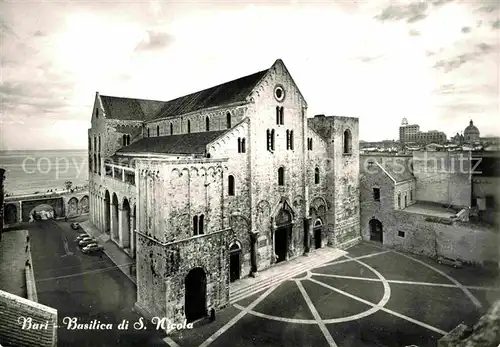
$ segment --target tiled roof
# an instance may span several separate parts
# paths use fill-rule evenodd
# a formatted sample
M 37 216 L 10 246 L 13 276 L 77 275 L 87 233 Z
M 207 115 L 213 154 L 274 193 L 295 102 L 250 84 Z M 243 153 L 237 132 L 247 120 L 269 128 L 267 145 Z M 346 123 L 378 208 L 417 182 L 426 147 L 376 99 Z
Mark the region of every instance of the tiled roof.
M 206 147 L 206 145 L 228 130 L 223 130 L 221 131 L 203 132 L 155 137 L 148 137 L 144 138 L 118 150 L 116 154 L 125 153 L 150 153 L 173 154 L 204 154 Z
M 197 92 L 169 101 L 159 101 L 135 99 L 107 96 L 100 95 L 107 117 L 112 119 L 131 120 L 144 120 L 144 121 L 171 116 L 175 116 L 199 110 L 206 108 L 244 101 L 255 86 L 267 72 L 268 69 Z
M 100 95 L 101 100 L 107 117 L 109 119 L 132 120 L 142 120 L 154 118 L 165 104 L 164 101 L 145 100 L 110 96 Z
M 414 179 L 415 177 L 413 175 L 409 160 L 405 159 L 404 160 L 402 159 L 395 162 L 391 161 L 384 161 L 378 164 L 386 171 L 387 175 L 388 173 L 396 182 L 402 182 L 408 180 Z
M 163 117 L 179 115 L 211 107 L 228 104 L 245 100 L 252 90 L 265 74 L 267 73 L 268 69 L 216 86 L 175 99 L 167 102 L 162 109 L 159 116 Z

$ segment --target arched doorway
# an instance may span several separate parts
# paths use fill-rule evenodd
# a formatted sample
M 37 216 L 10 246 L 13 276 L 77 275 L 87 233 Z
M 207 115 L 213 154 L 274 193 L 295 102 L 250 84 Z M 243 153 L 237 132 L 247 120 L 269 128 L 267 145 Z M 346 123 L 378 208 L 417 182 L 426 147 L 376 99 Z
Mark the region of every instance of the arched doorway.
M 73 197 L 69 199 L 68 204 L 68 211 L 67 216 L 74 216 L 78 214 L 78 199 L 75 197 Z
M 54 217 L 54 212 L 55 210 L 53 206 L 46 204 L 40 204 L 33 208 L 29 213 L 30 221 L 32 217 L 33 220 L 46 220 L 53 219 Z
M 192 322 L 204 317 L 206 314 L 206 275 L 204 270 L 198 267 L 191 270 L 187 275 L 185 279 L 185 311 L 186 319 L 188 323 Z
M 241 265 L 240 260 L 241 252 L 241 248 L 239 244 L 235 242 L 231 246 L 229 250 L 230 252 L 230 282 L 233 282 L 240 279 Z
M 12 204 L 7 204 L 6 206 L 5 204 L 4 217 L 5 224 L 14 224 L 18 221 L 17 218 L 17 213 L 18 213 L 16 205 Z
M 379 220 L 375 219 L 371 219 L 369 223 L 370 233 L 370 241 L 375 241 L 384 243 L 383 242 L 383 228 L 382 224 Z
M 113 240 L 118 240 L 119 236 L 118 235 L 119 226 L 118 225 L 118 199 L 116 193 L 113 193 L 112 201 L 111 216 L 111 236 Z
M 121 240 L 124 248 L 129 248 L 130 246 L 130 227 L 131 225 L 130 220 L 131 210 L 128 199 L 124 198 L 122 206 L 123 220 L 122 231 L 121 236 L 123 239 Z
M 110 234 L 111 224 L 111 217 L 110 219 L 111 211 L 111 202 L 110 195 L 108 190 L 106 190 L 105 193 L 105 199 L 104 218 L 104 229 L 106 233 Z
M 313 231 L 314 239 L 314 243 L 315 249 L 318 249 L 322 247 L 322 223 L 320 219 L 317 219 L 314 224 Z
M 86 195 L 80 199 L 80 205 L 82 214 L 83 213 L 89 213 L 89 197 Z
M 274 234 L 274 250 L 276 258 L 276 263 L 282 262 L 287 260 L 291 233 L 292 229 L 292 218 L 291 213 L 287 211 L 282 209 L 278 214 L 275 221 L 277 228 Z

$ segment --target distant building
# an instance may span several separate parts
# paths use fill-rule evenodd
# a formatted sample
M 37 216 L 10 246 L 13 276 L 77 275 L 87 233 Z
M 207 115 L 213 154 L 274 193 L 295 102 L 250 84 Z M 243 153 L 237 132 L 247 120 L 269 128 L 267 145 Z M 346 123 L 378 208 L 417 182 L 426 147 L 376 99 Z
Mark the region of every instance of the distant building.
M 4 176 L 5 170 L 1 168 L 0 169 L 0 240 L 1 240 L 3 229 L 3 217 L 4 197 L 4 185 L 3 180 L 4 182 Z
M 408 125 L 407 122 L 406 118 L 404 118 L 402 124 L 399 129 L 399 139 L 401 143 L 410 142 L 414 142 L 417 134 L 420 132 L 420 126 L 416 124 Z
M 442 144 L 446 143 L 447 139 L 446 133 L 435 130 L 430 130 L 432 131 L 424 132 L 420 132 L 415 135 L 415 140 L 413 141 L 424 145 L 431 144 Z
M 464 138 L 465 142 L 469 143 L 473 143 L 481 141 L 480 140 L 480 133 L 477 127 L 473 125 L 473 121 L 471 120 L 469 124 L 470 125 L 466 127 L 464 131 Z

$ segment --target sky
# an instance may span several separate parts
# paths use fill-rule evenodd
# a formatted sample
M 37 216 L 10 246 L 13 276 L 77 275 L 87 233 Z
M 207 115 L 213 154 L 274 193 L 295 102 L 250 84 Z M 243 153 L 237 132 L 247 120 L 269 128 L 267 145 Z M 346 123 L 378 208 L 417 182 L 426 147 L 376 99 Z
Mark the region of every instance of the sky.
M 399 0 L 333 1 L 265 1 L 252 3 L 240 1 L 76 1 L 70 2 L 50 1 L 9 0 L 0 2 L 1 73 L 0 78 L 0 149 L 81 149 L 87 147 L 87 136 L 96 90 L 99 94 L 166 101 L 268 68 L 279 58 L 283 60 L 308 103 L 308 115 L 323 114 L 360 118 L 360 140 L 371 141 L 397 138 L 403 116 L 412 124 L 419 124 L 422 131 L 439 130 L 450 136 L 462 131 L 472 119 L 483 136 L 500 136 L 499 88 L 500 82 L 500 6 L 498 0 L 444 0 L 422 1 Z

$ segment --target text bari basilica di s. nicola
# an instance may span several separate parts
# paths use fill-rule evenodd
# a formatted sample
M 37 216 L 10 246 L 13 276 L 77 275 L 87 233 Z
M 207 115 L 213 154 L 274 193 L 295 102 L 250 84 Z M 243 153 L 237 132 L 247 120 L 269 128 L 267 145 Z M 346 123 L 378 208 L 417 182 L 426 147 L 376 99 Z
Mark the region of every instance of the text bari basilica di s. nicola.
M 325 246 L 344 247 L 359 240 L 359 158 L 358 119 L 323 115 L 307 118 L 307 103 L 282 61 L 278 59 L 270 68 L 217 86 L 166 102 L 115 97 L 96 94 L 89 134 L 89 150 L 92 224 L 105 233 L 136 261 L 137 291 L 137 307 L 146 317 L 159 316 L 175 321 L 193 321 L 206 315 L 209 308 L 220 309 L 228 304 L 230 283 L 282 262 Z

